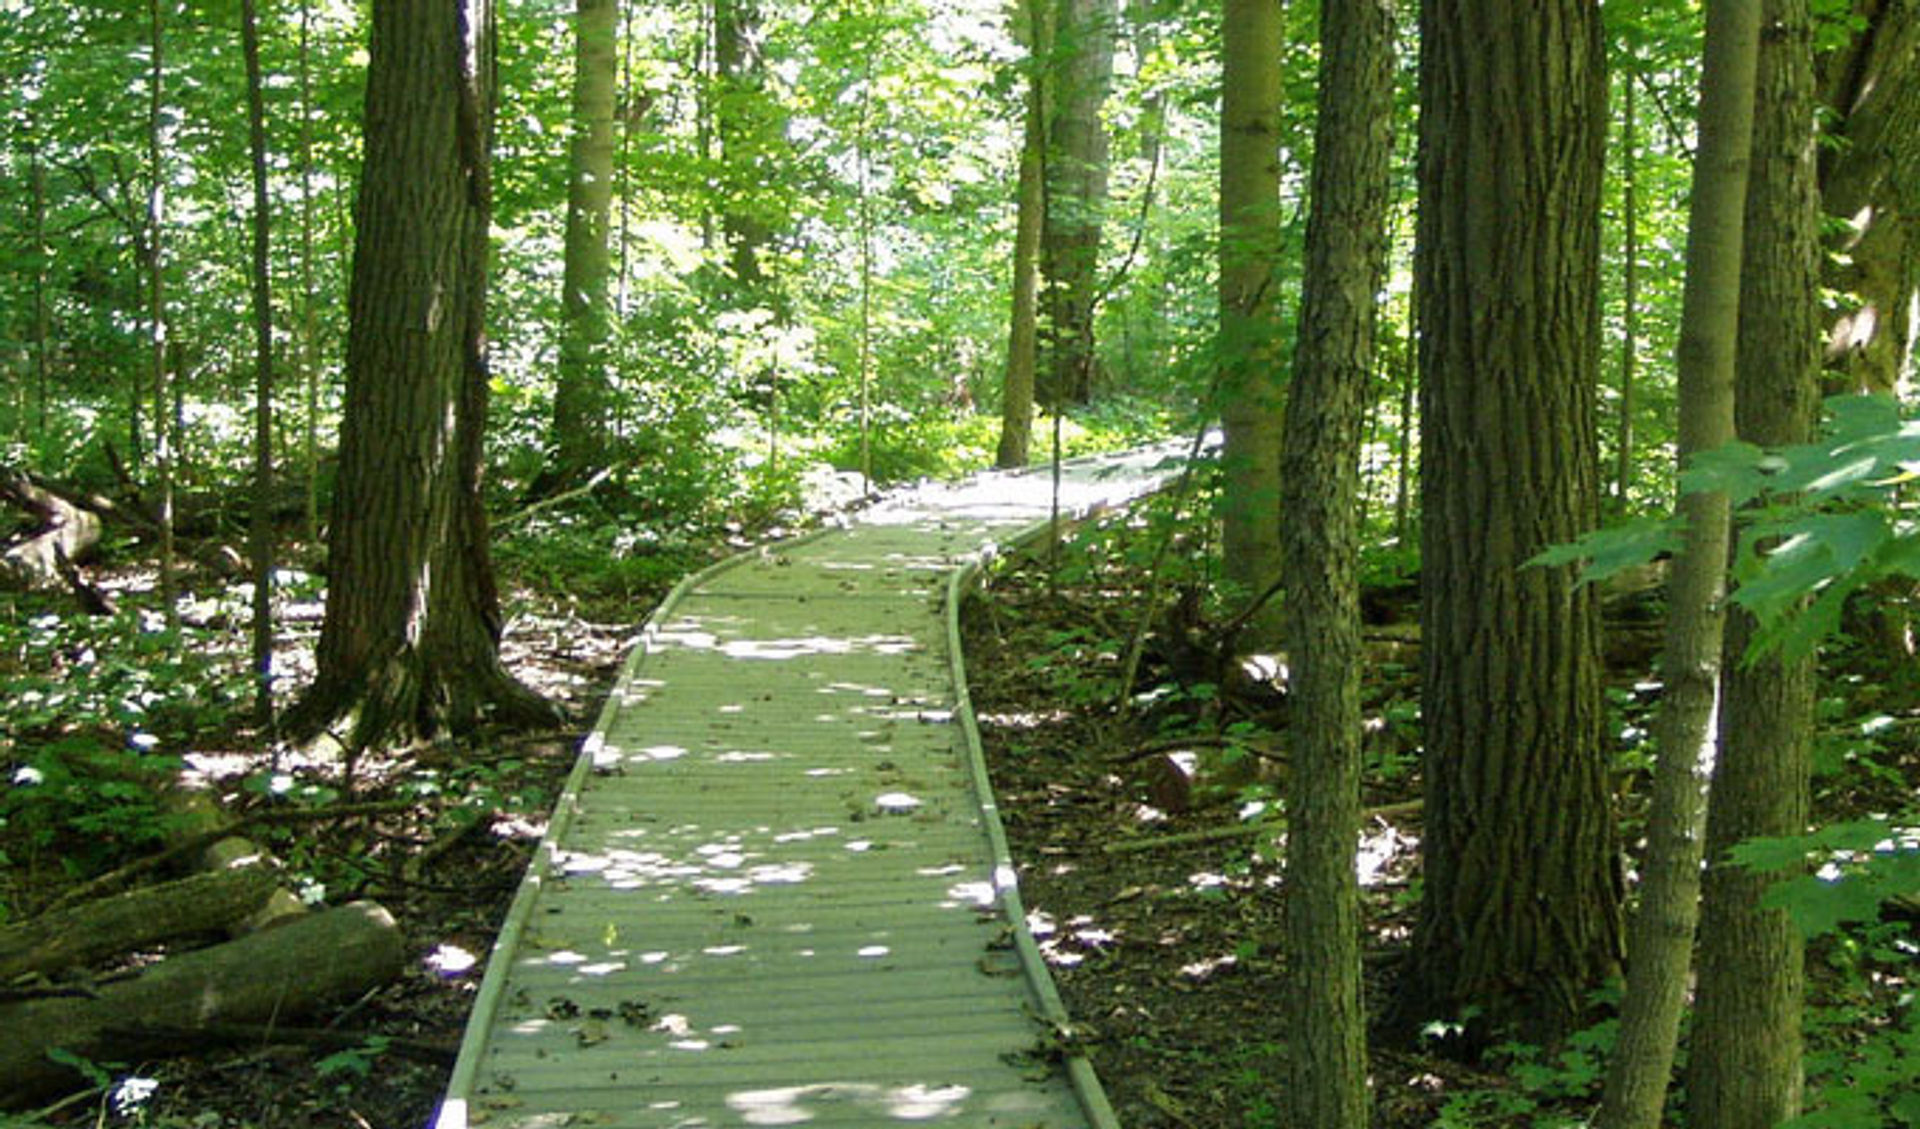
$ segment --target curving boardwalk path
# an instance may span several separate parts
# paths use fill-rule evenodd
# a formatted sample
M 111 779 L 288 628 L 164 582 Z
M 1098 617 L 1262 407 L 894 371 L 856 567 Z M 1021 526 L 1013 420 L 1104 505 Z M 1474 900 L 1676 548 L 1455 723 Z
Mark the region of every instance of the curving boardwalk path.
M 1065 1017 L 1029 935 L 979 752 L 957 639 L 956 604 L 973 562 L 1048 518 L 1051 483 L 1044 470 L 922 490 L 857 515 L 848 526 L 733 558 L 683 581 L 654 614 L 584 749 L 492 953 L 437 1128 L 648 1127 L 941 1125 L 1111 1129 L 1115 1121 L 1091 1069 L 1053 1036 Z M 1177 448 L 1168 445 L 1067 464 L 1061 488 L 1065 512 L 1125 502 L 1169 480 Z

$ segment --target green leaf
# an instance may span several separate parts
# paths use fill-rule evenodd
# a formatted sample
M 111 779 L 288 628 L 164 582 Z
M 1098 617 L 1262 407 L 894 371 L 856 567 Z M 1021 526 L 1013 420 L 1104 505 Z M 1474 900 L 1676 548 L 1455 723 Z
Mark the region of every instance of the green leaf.
M 1630 568 L 1645 565 L 1663 554 L 1677 551 L 1682 547 L 1681 527 L 1675 519 L 1642 517 L 1588 533 L 1573 542 L 1550 546 L 1526 562 L 1529 566 L 1556 567 L 1577 562 L 1585 562 L 1577 582 L 1585 584 L 1604 579 Z
M 1803 875 L 1774 886 L 1763 896 L 1761 904 L 1766 907 L 1786 910 L 1805 938 L 1810 939 L 1835 931 L 1847 923 L 1877 920 L 1882 898 L 1870 884 L 1850 875 L 1831 881 L 1810 875 Z
M 1891 434 L 1898 433 L 1903 425 L 1898 404 L 1891 396 L 1864 394 L 1847 394 L 1828 398 L 1824 405 L 1827 416 L 1827 433 L 1837 446 L 1850 446 L 1876 442 Z
M 1757 837 L 1734 845 L 1727 853 L 1733 862 L 1750 870 L 1762 872 L 1773 872 L 1804 865 L 1809 855 L 1809 845 L 1806 837 Z
M 112 1083 L 112 1076 L 106 1066 L 116 1066 L 121 1064 L 99 1064 L 90 1059 L 70 1051 L 63 1047 L 55 1046 L 46 1050 L 46 1057 L 54 1062 L 71 1067 L 86 1077 L 91 1084 L 97 1087 L 106 1087 Z
M 1883 513 L 1872 508 L 1840 513 L 1816 512 L 1774 521 L 1744 533 L 1735 572 L 1740 583 L 1729 598 L 1752 613 L 1763 629 L 1751 658 L 1778 650 L 1792 656 L 1804 655 L 1836 629 L 1847 596 L 1886 570 L 1882 562 L 1895 552 L 1894 531 Z M 1784 537 L 1784 541 L 1770 551 L 1760 550 L 1761 538 Z M 1903 560 L 1908 550 L 1897 550 Z
M 1775 478 L 1785 466 L 1777 455 L 1772 455 L 1752 443 L 1736 440 L 1717 448 L 1694 454 L 1679 476 L 1680 489 L 1686 493 L 1719 492 L 1726 494 L 1733 506 L 1744 505 L 1775 487 Z
M 1863 819 L 1828 826 L 1806 836 L 1754 839 L 1737 845 L 1729 852 L 1735 863 L 1761 872 L 1778 872 L 1819 860 L 1823 874 L 1793 876 L 1770 889 L 1762 904 L 1786 910 L 1806 936 L 1812 937 L 1837 930 L 1846 923 L 1876 921 L 1884 902 L 1920 891 L 1920 830 L 1886 819 Z

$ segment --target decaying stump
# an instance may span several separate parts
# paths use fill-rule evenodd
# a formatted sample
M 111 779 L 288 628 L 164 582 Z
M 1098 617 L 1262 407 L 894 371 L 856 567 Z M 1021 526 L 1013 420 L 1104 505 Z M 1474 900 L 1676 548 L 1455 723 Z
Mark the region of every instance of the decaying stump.
M 49 975 L 178 937 L 224 931 L 257 911 L 278 887 L 278 874 L 265 866 L 251 866 L 209 872 L 49 912 L 0 929 L 0 984 L 29 971 Z
M 0 1007 L 0 1029 L 8 1034 L 0 1043 L 0 1108 L 18 1108 L 84 1081 L 73 1069 L 46 1057 L 54 1046 L 91 1061 L 129 1061 L 157 1053 L 176 1053 L 182 1049 L 181 1035 L 212 1025 L 285 1022 L 307 1016 L 329 1003 L 358 995 L 395 977 L 404 965 L 404 942 L 392 916 L 373 902 L 360 902 L 291 920 L 285 924 L 207 949 L 172 956 L 138 977 L 102 986 L 95 999 L 49 998 Z M 119 1029 L 133 1022 L 174 1032 L 163 1047 Z

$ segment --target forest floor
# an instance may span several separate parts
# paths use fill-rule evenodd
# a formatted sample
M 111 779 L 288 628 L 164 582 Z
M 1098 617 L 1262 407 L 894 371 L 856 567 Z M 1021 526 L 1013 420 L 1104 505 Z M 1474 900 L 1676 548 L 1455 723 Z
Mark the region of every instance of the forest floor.
M 1279 785 L 1274 762 L 1216 756 L 1193 733 L 1239 733 L 1248 748 L 1271 749 L 1284 731 L 1284 703 L 1270 685 L 1206 667 L 1206 622 L 1189 606 L 1162 598 L 1134 694 L 1117 709 L 1117 673 L 1147 596 L 1140 539 L 1123 519 L 1070 540 L 1052 566 L 1034 555 L 999 562 L 964 615 L 971 684 L 1030 920 L 1126 1129 L 1260 1129 L 1277 1124 L 1287 1036 L 1280 1017 L 1279 874 L 1275 843 L 1243 818 Z M 263 1032 L 227 1047 L 158 1061 L 99 1065 L 113 1077 L 153 1080 L 141 1100 L 116 1109 L 127 1088 L 110 1084 L 47 1108 L 33 1125 L 140 1125 L 158 1129 L 281 1129 L 318 1126 L 412 1129 L 430 1124 L 497 926 L 544 827 L 546 815 L 643 616 L 663 590 L 589 604 L 519 591 L 503 651 L 518 675 L 566 707 L 573 727 L 544 735 L 484 735 L 474 744 L 420 747 L 364 758 L 344 780 L 339 766 L 276 762 L 247 731 L 205 735 L 194 760 L 228 773 L 221 788 L 236 810 L 269 801 L 243 782 L 284 771 L 341 801 L 416 800 L 413 812 L 320 822 L 264 836 L 330 905 L 371 896 L 392 911 L 407 937 L 408 969 L 398 980 L 306 1024 L 333 1032 L 321 1041 Z M 1366 837 L 1360 857 L 1366 909 L 1365 965 L 1370 994 L 1380 1000 L 1409 932 L 1420 821 L 1413 649 L 1393 643 L 1393 623 L 1413 616 L 1406 586 L 1373 590 L 1374 646 L 1365 695 L 1369 721 Z M 1373 1049 L 1376 1127 L 1544 1125 L 1556 1092 L 1578 1104 L 1593 1079 L 1560 1074 L 1536 1094 L 1520 1093 L 1510 1070 L 1468 1067 L 1439 1056 Z M 0 890 L 16 906 L 43 903 L 63 880 L 58 868 L 14 854 Z M 318 627 L 310 606 L 283 625 L 286 664 L 296 680 Z M 486 813 L 465 830 L 446 816 L 460 806 Z M 1634 676 L 1616 671 L 1616 707 L 1630 697 Z M 1205 556 L 1179 544 L 1172 560 Z
M 328 1032 L 326 1038 L 262 1030 L 229 1046 L 156 1061 L 98 1064 L 116 1079 L 149 1078 L 151 1091 L 135 1102 L 124 1083 L 74 1095 L 21 1125 L 141 1125 L 155 1129 L 283 1129 L 317 1127 L 416 1129 L 431 1124 L 495 933 L 545 826 L 547 814 L 637 631 L 638 621 L 600 622 L 561 602 L 521 592 L 501 650 L 515 674 L 564 707 L 574 727 L 541 734 L 483 734 L 468 742 L 424 746 L 362 757 L 345 781 L 339 765 L 301 765 L 274 759 L 248 731 L 205 735 L 189 762 L 212 769 L 228 813 L 251 811 L 269 800 L 246 783 L 278 770 L 327 793 L 321 803 L 416 805 L 411 810 L 263 832 L 260 837 L 307 883 L 304 892 L 334 906 L 359 898 L 373 898 L 392 913 L 406 938 L 407 970 L 391 983 L 298 1026 Z M 317 623 L 282 623 L 281 668 L 296 671 L 309 660 Z M 627 607 L 598 609 L 609 617 L 651 607 L 664 592 L 649 592 Z M 22 888 L 30 880 L 16 868 L 10 893 L 29 903 L 50 894 Z M 447 817 L 463 806 L 485 812 L 470 825 Z M 0 1112 L 0 1127 L 16 1124 Z
M 1203 731 L 1238 713 L 1242 719 L 1278 703 L 1255 694 L 1236 704 L 1230 690 L 1115 709 L 1103 677 L 1140 612 L 1136 602 L 1097 607 L 1098 591 L 1050 589 L 1042 562 L 1028 558 L 997 570 L 966 618 L 969 678 L 1031 925 L 1123 1126 L 1133 1129 L 1258 1129 L 1279 1124 L 1287 1038 L 1281 1014 L 1280 857 L 1271 826 L 1241 818 L 1279 786 L 1275 765 L 1253 757 L 1226 763 L 1195 741 L 1199 757 L 1158 752 L 1183 745 L 1167 733 Z M 1413 924 L 1408 890 L 1418 845 L 1417 780 L 1410 774 L 1368 788 L 1370 812 L 1361 860 L 1368 925 L 1364 963 L 1369 984 L 1380 984 Z M 1430 1126 L 1452 1091 L 1499 1082 L 1441 1058 L 1374 1049 L 1375 1125 L 1383 1129 Z M 1369 686 L 1369 704 L 1384 713 L 1411 691 L 1409 670 L 1391 669 Z M 1150 646 L 1143 685 L 1168 677 L 1165 648 Z M 1403 740 L 1385 724 L 1373 736 L 1375 746 Z M 1070 709 L 1075 681 L 1088 689 Z

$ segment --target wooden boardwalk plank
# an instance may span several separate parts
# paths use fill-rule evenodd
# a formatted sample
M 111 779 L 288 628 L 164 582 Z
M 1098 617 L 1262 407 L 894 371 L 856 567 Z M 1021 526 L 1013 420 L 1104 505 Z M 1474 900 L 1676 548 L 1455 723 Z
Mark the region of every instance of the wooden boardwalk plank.
M 653 616 L 583 751 L 494 948 L 437 1128 L 653 1127 L 941 1125 L 1113 1129 L 1112 1114 L 1085 1060 L 1049 1044 L 1064 1015 L 1029 935 L 985 778 L 958 655 L 954 608 L 962 569 L 1048 518 L 1050 483 L 1045 474 L 991 475 L 894 499 L 836 529 L 738 557 L 683 582 Z M 1067 465 L 1061 491 L 1068 512 L 1131 500 L 1170 477 L 1168 446 Z

